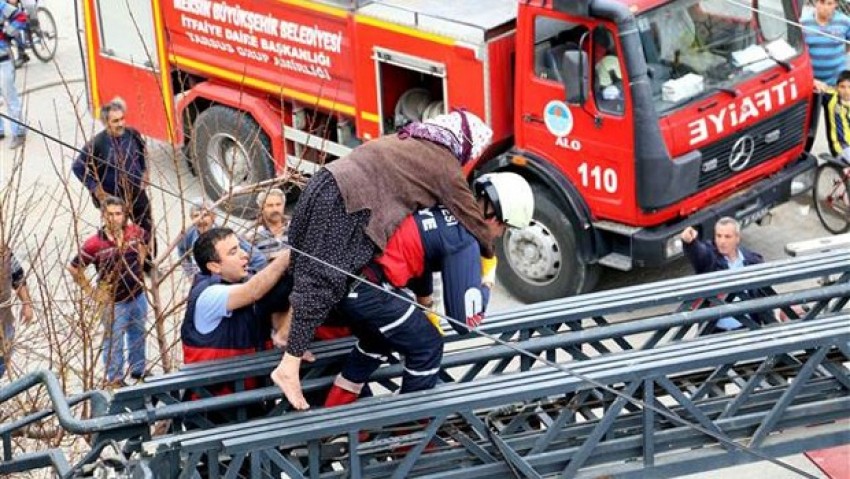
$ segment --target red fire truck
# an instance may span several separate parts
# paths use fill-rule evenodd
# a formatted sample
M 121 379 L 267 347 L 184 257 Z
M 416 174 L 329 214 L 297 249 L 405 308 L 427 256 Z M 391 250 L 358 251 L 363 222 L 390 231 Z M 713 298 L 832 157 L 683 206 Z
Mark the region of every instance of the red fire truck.
M 509 233 L 500 244 L 500 278 L 511 292 L 529 302 L 592 290 L 602 266 L 625 270 L 668 263 L 682 254 L 678 234 L 691 224 L 709 236 L 718 216 L 730 215 L 749 225 L 800 190 L 816 161 L 807 153 L 816 123 L 811 68 L 800 30 L 785 21 L 798 18 L 796 0 L 148 0 L 133 2 L 83 0 L 90 99 L 93 107 L 120 95 L 129 103 L 128 121 L 149 136 L 183 147 L 210 197 L 217 198 L 232 188 L 270 178 L 288 166 L 310 172 L 323 161 L 342 156 L 359 143 L 396 130 L 405 123 L 461 106 L 483 117 L 495 130 L 494 146 L 468 172 L 470 176 L 496 170 L 513 170 L 531 180 L 536 196 L 535 221 L 529 228 Z M 250 206 L 252 197 L 233 200 L 235 210 Z

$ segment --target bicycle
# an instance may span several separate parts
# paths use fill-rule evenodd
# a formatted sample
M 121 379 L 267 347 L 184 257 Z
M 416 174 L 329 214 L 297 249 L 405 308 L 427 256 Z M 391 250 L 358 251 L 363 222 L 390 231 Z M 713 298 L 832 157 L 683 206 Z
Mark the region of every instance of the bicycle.
M 13 40 L 12 52 L 15 68 L 19 68 L 30 59 L 25 50 L 29 49 L 41 61 L 46 63 L 54 58 L 58 41 L 57 29 L 54 17 L 50 11 L 37 0 L 28 4 L 26 10 L 29 17 L 27 26 L 21 33 L 20 38 Z
M 841 234 L 850 231 L 850 166 L 831 156 L 818 166 L 815 177 L 813 191 L 813 198 L 816 212 L 818 217 L 825 229 L 834 234 Z

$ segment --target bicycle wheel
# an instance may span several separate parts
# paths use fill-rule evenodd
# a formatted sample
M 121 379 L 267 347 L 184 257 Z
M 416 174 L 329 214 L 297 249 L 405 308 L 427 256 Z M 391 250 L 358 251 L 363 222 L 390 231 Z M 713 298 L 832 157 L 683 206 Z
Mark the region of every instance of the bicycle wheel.
M 55 55 L 58 41 L 58 35 L 55 21 L 51 12 L 44 7 L 39 6 L 36 11 L 37 24 L 32 27 L 32 50 L 36 57 L 43 62 L 48 62 L 52 60 Z
M 819 167 L 816 174 L 813 191 L 815 209 L 819 218 L 825 229 L 834 234 L 846 233 L 850 228 L 850 202 L 848 186 L 848 178 L 841 167 L 830 162 Z

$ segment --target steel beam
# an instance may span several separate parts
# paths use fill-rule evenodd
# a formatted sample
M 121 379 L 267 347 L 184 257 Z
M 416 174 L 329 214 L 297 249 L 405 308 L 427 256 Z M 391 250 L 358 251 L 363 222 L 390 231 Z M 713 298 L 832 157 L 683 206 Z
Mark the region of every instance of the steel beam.
M 523 307 L 510 312 L 491 315 L 479 330 L 509 340 L 554 334 L 568 329 L 579 331 L 594 327 L 588 321 L 600 326 L 622 321 L 619 316 L 627 312 L 632 320 L 660 314 L 658 308 L 667 308 L 665 312 L 684 310 L 683 305 L 724 304 L 716 297 L 731 294 L 745 288 L 761 288 L 769 290 L 805 279 L 814 279 L 850 269 L 850 251 L 812 255 L 804 260 L 787 260 L 764 265 L 758 265 L 734 272 L 730 271 L 603 292 Z M 266 377 L 279 361 L 279 352 L 270 352 L 250 358 L 185 366 L 180 372 L 156 378 L 145 384 L 117 391 L 111 404 L 111 413 L 144 408 L 148 404 L 173 404 L 184 402 L 188 391 L 203 397 L 211 397 L 206 387 L 215 384 L 241 384 L 246 376 L 255 375 Z M 349 339 L 313 345 L 319 361 L 306 366 L 302 373 L 304 380 L 335 375 L 352 344 Z M 611 337 L 618 350 L 648 347 L 679 339 L 692 332 L 690 328 L 659 328 L 649 340 L 640 339 L 643 344 L 633 344 L 634 339 Z M 448 350 L 474 347 L 477 340 L 474 336 L 462 337 L 447 327 L 448 333 L 445 339 Z M 607 353 L 609 349 L 601 340 L 588 344 L 589 348 L 574 347 L 568 352 L 572 358 L 585 358 L 594 353 Z M 478 376 L 483 372 L 474 365 L 465 381 Z M 821 300 L 814 308 L 826 308 L 829 301 Z M 390 388 L 398 387 L 392 383 L 384 383 Z M 761 326 L 750 321 L 751 328 Z M 846 294 L 838 291 L 837 298 Z M 210 405 L 205 405 L 204 410 L 210 410 Z
M 772 438 L 794 428 L 807 427 L 809 440 L 783 443 L 783 450 L 842 439 L 830 426 L 820 431 L 821 424 L 850 416 L 850 397 L 846 388 L 822 367 L 817 378 L 808 372 L 831 355 L 831 363 L 847 374 L 843 365 L 848 359 L 837 346 L 850 338 L 847 325 L 850 315 L 842 314 L 803 322 L 775 325 L 766 330 L 726 334 L 673 343 L 652 350 L 620 352 L 569 364 L 572 370 L 593 379 L 594 385 L 570 373 L 544 368 L 484 378 L 469 384 L 445 384 L 432 391 L 399 396 L 365 399 L 349 406 L 298 413 L 200 432 L 159 438 L 145 443 L 142 451 L 156 471 L 157 456 L 180 457 L 197 454 L 256 455 L 288 462 L 302 472 L 291 477 L 307 477 L 317 472 L 306 467 L 310 462 L 328 467 L 321 477 L 346 477 L 346 468 L 334 473 L 329 464 L 356 463 L 364 477 L 395 477 L 403 464 L 405 476 L 464 477 L 494 477 L 516 470 L 544 475 L 563 470 L 569 476 L 610 461 L 641 460 L 651 452 L 650 469 L 676 455 L 681 464 L 687 463 L 694 446 L 733 446 L 653 412 L 653 447 L 640 446 L 647 439 L 639 426 L 646 411 L 622 413 L 623 396 L 589 406 L 606 412 L 599 418 L 579 417 L 571 421 L 555 420 L 560 430 L 556 435 L 540 425 L 539 415 L 527 415 L 527 426 L 510 433 L 498 429 L 498 445 L 480 433 L 480 424 L 464 418 L 486 418 L 521 403 L 533 409 L 553 404 L 558 414 L 563 407 L 582 410 L 568 398 L 583 391 L 598 390 L 600 384 L 629 394 L 647 386 L 647 380 L 664 387 L 654 388 L 655 404 L 679 417 L 698 416 L 704 427 L 741 446 L 761 434 L 766 421 Z M 719 415 L 735 397 L 735 393 L 692 401 L 680 388 L 688 385 L 669 379 L 692 373 L 718 382 L 709 372 L 761 363 L 765 358 L 790 355 L 801 358 L 798 369 L 783 372 L 793 379 L 780 386 L 763 381 L 733 417 Z M 467 450 L 459 440 L 447 449 L 427 450 L 431 434 L 408 439 L 435 418 L 450 418 L 442 429 L 466 430 L 470 440 L 491 457 L 507 458 L 495 463 L 484 461 L 481 454 Z M 317 445 L 347 433 L 352 451 L 343 462 L 320 457 L 304 462 L 291 452 L 293 448 L 319 452 Z M 409 445 L 417 449 L 416 466 L 409 470 Z M 368 431 L 374 439 L 361 444 L 355 431 Z M 393 441 L 393 431 L 407 431 L 404 441 Z M 720 382 L 724 388 L 734 384 L 732 380 Z M 776 402 L 794 404 L 776 409 Z M 624 451 L 622 444 L 635 443 Z
M 501 337 L 537 354 L 537 358 L 522 357 L 522 369 L 538 368 L 540 359 L 549 359 L 593 361 L 599 354 L 605 356 L 624 351 L 638 351 L 676 342 L 695 335 L 700 326 L 730 314 L 739 317 L 801 303 L 811 303 L 813 307 L 806 320 L 822 317 L 844 306 L 850 294 L 846 271 L 850 270 L 850 251 L 827 253 L 724 272 L 615 290 L 529 306 L 509 312 L 490 316 L 481 331 Z M 196 427 L 213 427 L 203 414 L 212 411 L 222 411 L 236 418 L 266 402 L 279 400 L 280 396 L 276 386 L 194 401 L 185 400 L 188 391 L 203 393 L 210 384 L 242 380 L 247 376 L 268 374 L 279 359 L 279 353 L 270 353 L 209 364 L 188 365 L 178 373 L 155 378 L 149 383 L 117 391 L 104 415 L 81 422 L 70 416 L 65 406 L 56 407 L 62 421 L 74 431 L 96 432 L 95 442 L 131 439 L 135 441 L 147 439 L 149 424 L 169 418 Z M 473 336 L 461 337 L 452 331 L 446 338 L 450 352 L 445 355 L 441 377 L 444 381 L 477 382 L 484 376 L 502 372 L 519 357 L 514 349 L 503 346 L 480 348 L 480 340 Z M 320 359 L 302 372 L 306 392 L 319 392 L 328 386 L 352 344 L 350 340 L 337 340 L 312 346 Z M 760 289 L 772 294 L 774 289 L 794 282 L 843 273 L 838 283 L 828 287 L 794 291 L 760 298 L 745 297 L 742 301 L 726 304 L 717 297 L 733 298 L 736 291 Z M 576 407 L 583 417 L 595 420 L 593 402 L 612 400 L 610 394 L 592 388 L 576 392 L 573 399 L 581 398 Z M 728 365 L 713 369 L 715 377 L 739 386 L 746 383 L 746 373 Z M 460 433 L 462 440 L 481 457 L 505 457 L 505 452 L 491 441 L 489 450 Z M 50 415 L 54 411 L 43 411 L 0 427 L 5 440 L 11 432 Z M 695 399 L 714 399 L 720 394 L 711 380 L 683 389 L 685 396 L 698 388 Z M 396 365 L 380 369 L 373 378 L 393 390 L 402 370 Z M 825 363 L 815 378 L 830 376 L 846 387 L 849 382 L 840 365 Z M 20 382 L 0 389 L 0 400 L 13 396 L 22 390 Z M 765 373 L 781 386 L 785 380 L 784 374 L 770 370 Z M 710 308 L 690 311 L 681 306 L 697 302 L 707 304 Z M 278 415 L 287 409 L 285 402 L 280 402 L 269 414 Z M 519 422 L 503 431 L 510 436 Z M 750 328 L 759 328 L 765 325 L 749 321 Z M 51 394 L 52 401 L 60 403 L 65 399 Z M 626 403 L 625 410 L 635 412 L 635 406 Z M 9 448 L 4 446 L 5 460 L 9 460 Z M 839 346 L 845 355 L 848 349 L 846 343 Z M 750 368 L 759 368 L 762 363 L 756 360 Z M 760 380 L 751 382 L 753 388 L 762 384 Z M 728 407 L 730 411 L 737 410 L 739 404 Z M 671 377 L 674 383 L 686 379 Z M 653 457 L 650 445 L 647 454 Z

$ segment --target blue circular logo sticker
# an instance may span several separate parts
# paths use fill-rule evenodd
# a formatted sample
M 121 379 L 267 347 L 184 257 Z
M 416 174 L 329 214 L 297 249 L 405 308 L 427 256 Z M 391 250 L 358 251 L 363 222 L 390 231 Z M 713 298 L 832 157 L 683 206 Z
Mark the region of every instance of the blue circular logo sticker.
M 573 117 L 567 105 L 562 101 L 556 100 L 552 100 L 544 107 L 544 122 L 548 130 L 557 137 L 562 137 L 567 135 L 573 130 Z

